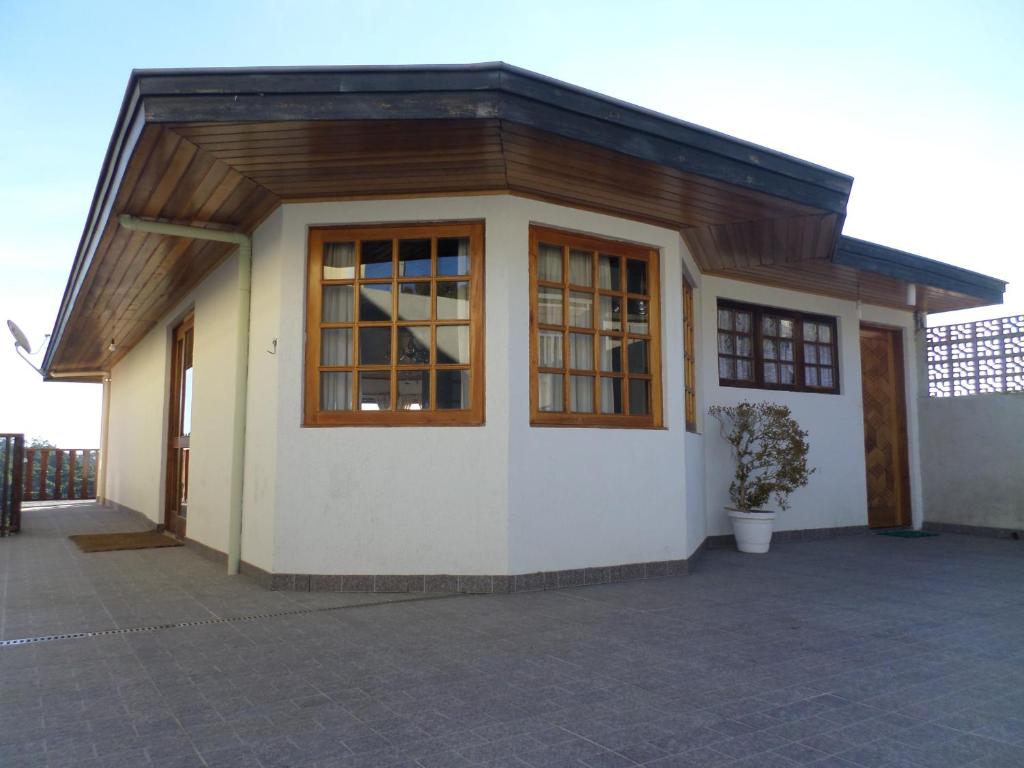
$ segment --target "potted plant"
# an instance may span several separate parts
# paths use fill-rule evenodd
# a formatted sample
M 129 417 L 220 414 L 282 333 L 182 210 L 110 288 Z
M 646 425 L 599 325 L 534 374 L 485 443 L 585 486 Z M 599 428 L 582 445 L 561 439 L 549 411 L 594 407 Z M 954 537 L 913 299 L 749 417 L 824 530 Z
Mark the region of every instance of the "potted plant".
M 735 406 L 712 406 L 709 414 L 720 423 L 721 434 L 731 447 L 736 463 L 735 475 L 729 489 L 732 506 L 725 509 L 731 519 L 738 550 L 750 553 L 767 553 L 777 513 L 763 508 L 773 499 L 779 510 L 786 511 L 790 494 L 808 483 L 809 477 L 815 470 L 807 465 L 808 444 L 806 431 L 802 430 L 788 407 L 779 404 L 743 402 Z

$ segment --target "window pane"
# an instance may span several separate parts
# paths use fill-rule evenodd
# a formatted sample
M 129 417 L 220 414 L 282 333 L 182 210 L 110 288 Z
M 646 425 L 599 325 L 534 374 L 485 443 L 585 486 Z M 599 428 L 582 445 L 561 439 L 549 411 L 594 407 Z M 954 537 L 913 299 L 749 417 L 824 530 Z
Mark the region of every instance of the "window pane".
M 718 309 L 718 328 L 725 330 L 731 330 L 733 327 L 733 313 L 731 310 L 723 309 Z
M 721 379 L 731 380 L 736 378 L 735 361 L 730 358 L 719 358 L 719 375 Z
M 391 283 L 386 284 L 365 284 L 360 286 L 359 313 L 360 322 L 371 321 L 388 321 L 392 319 L 392 302 Z
M 438 274 L 444 276 L 468 275 L 470 270 L 469 247 L 469 238 L 438 238 L 437 243 L 438 267 Z
M 540 330 L 539 334 L 538 365 L 542 367 L 559 368 L 563 367 L 563 345 L 561 332 Z
M 804 346 L 804 358 L 805 362 L 816 363 L 817 361 L 817 347 L 811 343 Z
M 369 365 L 382 365 L 389 364 L 391 360 L 391 327 L 386 327 L 359 328 L 359 358 L 360 364 Z
M 465 281 L 445 281 L 436 283 L 437 289 L 437 318 L 442 320 L 453 319 L 469 319 L 470 313 L 469 282 Z
M 398 320 L 430 320 L 430 282 L 416 282 L 414 283 L 400 283 L 398 287 L 399 292 L 398 301 Z
M 570 411 L 580 413 L 590 413 L 594 412 L 593 393 L 594 380 L 592 376 L 580 376 L 574 375 L 570 377 Z
M 560 374 L 540 373 L 538 377 L 538 407 L 539 411 L 556 412 L 564 411 L 562 384 L 564 377 Z
M 791 385 L 795 383 L 794 365 L 781 364 L 780 369 L 780 383 Z
M 384 278 L 392 276 L 392 242 L 388 240 L 381 240 L 377 241 L 365 241 L 361 243 L 360 256 L 360 275 L 364 278 Z
M 779 359 L 786 361 L 792 361 L 794 358 L 794 345 L 792 341 L 781 341 L 779 344 Z
M 600 341 L 601 357 L 601 370 L 611 372 L 622 372 L 621 354 L 622 344 L 622 339 L 617 337 L 602 336 Z
M 328 285 L 323 287 L 321 321 L 326 322 L 353 322 L 353 287 L 349 285 Z
M 397 375 L 397 410 L 429 410 L 429 371 L 425 370 L 416 371 L 400 371 Z
M 772 336 L 778 336 L 778 323 L 776 318 L 769 316 L 765 316 L 762 320 L 762 330 L 764 334 Z
M 628 352 L 627 352 L 629 371 L 631 373 L 649 373 L 649 351 L 648 342 L 644 340 L 629 339 L 628 344 Z
M 622 380 L 617 378 L 601 378 L 601 412 L 605 414 L 623 414 L 622 401 Z
M 779 318 L 779 336 L 783 338 L 792 338 L 794 323 L 792 320 Z
M 391 400 L 390 371 L 372 371 L 370 372 L 360 372 L 359 377 L 360 401 L 360 410 L 390 410 Z
M 741 359 L 736 361 L 736 379 L 742 381 L 753 381 L 753 365 L 751 361 Z
M 621 330 L 621 299 L 616 297 L 600 296 L 600 326 L 602 330 L 612 330 L 617 331 Z
M 628 308 L 629 322 L 628 329 L 630 333 L 641 334 L 645 335 L 649 333 L 649 303 L 645 300 L 633 299 L 629 299 L 627 303 Z
M 832 349 L 828 346 L 822 346 L 818 348 L 819 359 L 822 364 L 831 365 L 833 361 L 832 356 Z
M 325 243 L 324 248 L 323 279 L 327 280 L 340 279 L 353 279 L 355 275 L 355 244 L 351 242 L 341 242 L 337 243 Z
M 820 342 L 827 343 L 831 343 L 832 336 L 831 331 L 831 327 L 827 324 L 818 324 L 818 337 Z
M 436 409 L 441 410 L 451 410 L 468 409 L 470 405 L 470 372 L 463 370 L 444 370 L 436 372 Z
M 587 251 L 582 251 L 574 249 L 570 251 L 569 270 L 569 282 L 576 285 L 587 286 L 592 286 L 592 254 Z
M 599 287 L 603 290 L 608 290 L 617 291 L 621 290 L 621 267 L 620 258 L 616 256 L 602 254 L 599 258 Z
M 542 243 L 539 245 L 538 258 L 538 279 L 543 281 L 558 282 L 562 282 L 562 262 L 563 252 L 561 247 Z
M 340 329 L 322 329 L 321 336 L 320 364 L 326 366 L 349 366 L 352 362 L 352 330 L 348 328 Z
M 724 354 L 734 354 L 734 336 L 729 333 L 718 332 L 718 352 Z
M 413 364 L 430 364 L 431 335 L 429 326 L 402 326 L 397 329 L 397 347 L 398 364 L 404 365 Z
M 649 382 L 645 380 L 631 379 L 629 382 L 629 409 L 630 415 L 647 415 L 649 412 Z
M 563 295 L 561 289 L 540 287 L 538 290 L 538 322 L 543 324 L 564 325 L 562 307 Z
M 818 386 L 818 369 L 813 366 L 805 366 L 805 384 L 809 386 Z
M 778 383 L 778 367 L 776 363 L 764 363 L 764 379 L 766 384 L 774 384 Z
M 346 411 L 352 409 L 352 374 L 348 372 L 320 372 L 320 409 L 324 411 Z
M 803 338 L 807 341 L 817 341 L 817 324 L 812 322 L 803 322 Z
M 828 387 L 830 388 L 834 386 L 834 380 L 832 368 L 822 368 L 819 370 L 820 378 L 820 383 L 822 387 Z
M 569 324 L 576 327 L 582 327 L 589 328 L 593 326 L 593 295 L 589 293 L 574 292 L 570 292 L 569 317 Z
M 572 333 L 569 337 L 570 368 L 580 370 L 593 370 L 593 337 L 588 334 L 582 334 Z
M 736 354 L 743 357 L 753 357 L 752 349 L 751 336 L 736 336 Z
M 431 241 L 427 239 L 419 239 L 415 240 L 400 240 L 399 245 L 399 277 L 412 277 L 429 276 L 431 272 L 431 255 L 430 251 Z
M 737 311 L 735 314 L 735 328 L 738 332 L 747 333 L 751 333 L 751 314 L 748 312 Z
M 437 341 L 437 364 L 466 364 L 470 362 L 470 353 L 469 346 L 470 334 L 468 325 L 460 325 L 456 326 L 439 326 L 436 331 Z
M 764 358 L 772 360 L 777 359 L 777 353 L 775 341 L 768 339 L 763 339 L 763 354 Z
M 627 264 L 626 268 L 627 276 L 627 289 L 628 293 L 644 294 L 648 293 L 647 266 L 646 262 L 632 259 L 627 259 Z

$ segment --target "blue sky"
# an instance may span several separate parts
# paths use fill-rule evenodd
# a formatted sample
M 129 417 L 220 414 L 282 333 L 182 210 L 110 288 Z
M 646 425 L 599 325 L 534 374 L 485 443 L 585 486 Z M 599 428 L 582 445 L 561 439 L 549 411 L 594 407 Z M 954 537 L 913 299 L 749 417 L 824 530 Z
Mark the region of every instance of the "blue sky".
M 467 3 L 277 2 L 74 3 L 0 1 L 0 319 L 16 318 L 36 344 L 50 331 L 128 76 L 131 68 L 376 63 L 450 63 L 501 60 L 590 88 L 827 166 L 856 177 L 844 232 L 1011 280 L 1006 305 L 980 314 L 1024 313 L 1024 248 L 1014 229 L 1023 204 L 1024 152 L 1024 2 L 613 2 Z M 24 431 L 75 447 L 98 445 L 99 386 L 41 383 L 3 341 L 0 345 L 0 431 Z

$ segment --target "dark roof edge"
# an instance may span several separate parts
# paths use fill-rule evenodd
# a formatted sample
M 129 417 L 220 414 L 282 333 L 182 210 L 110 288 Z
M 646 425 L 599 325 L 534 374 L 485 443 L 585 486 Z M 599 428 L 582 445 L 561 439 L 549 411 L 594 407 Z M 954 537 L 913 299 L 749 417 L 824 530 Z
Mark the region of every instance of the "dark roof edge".
M 880 274 L 910 283 L 918 283 L 982 299 L 993 304 L 1002 303 L 1006 281 L 949 264 L 871 242 L 843 235 L 839 241 L 833 260 L 837 264 Z
M 806 160 L 685 121 L 681 119 L 523 68 L 498 61 L 466 64 L 422 65 L 365 65 L 273 67 L 141 69 L 133 70 L 131 77 L 140 83 L 144 96 L 177 95 L 219 96 L 253 94 L 368 92 L 393 92 L 423 88 L 422 80 L 432 75 L 465 76 L 456 90 L 499 90 L 609 121 L 621 120 L 621 124 L 666 138 L 682 141 L 671 133 L 683 131 L 698 139 L 700 148 L 758 168 L 791 177 L 849 195 L 853 177 Z M 336 82 L 317 82 L 318 77 L 340 76 L 394 76 L 388 83 L 381 77 L 370 87 L 360 88 L 350 83 L 353 91 L 340 91 Z M 197 81 L 186 88 L 184 81 Z M 478 77 L 470 83 L 464 79 Z M 629 124 L 637 120 L 644 125 Z

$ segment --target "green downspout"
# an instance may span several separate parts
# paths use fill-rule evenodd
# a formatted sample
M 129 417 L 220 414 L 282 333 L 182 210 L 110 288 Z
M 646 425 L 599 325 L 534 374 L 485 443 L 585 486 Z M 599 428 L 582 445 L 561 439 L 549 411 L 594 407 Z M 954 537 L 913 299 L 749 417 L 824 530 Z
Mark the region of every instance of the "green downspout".
M 235 395 L 234 402 L 228 545 L 228 574 L 238 574 L 240 565 L 244 476 L 245 442 L 250 321 L 252 240 L 247 234 L 146 220 L 122 213 L 117 220 L 125 229 L 156 234 L 229 243 L 237 246 L 238 262 L 238 320 L 239 330 L 236 340 Z

